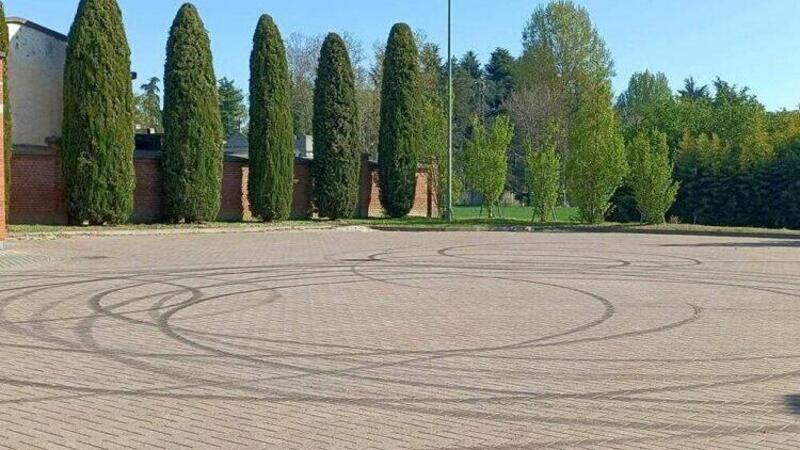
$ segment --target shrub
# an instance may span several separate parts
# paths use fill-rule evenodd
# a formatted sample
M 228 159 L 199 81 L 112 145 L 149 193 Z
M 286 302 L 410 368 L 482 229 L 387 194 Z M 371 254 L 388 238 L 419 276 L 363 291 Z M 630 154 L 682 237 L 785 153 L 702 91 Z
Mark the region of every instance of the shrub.
M 678 189 L 678 185 L 673 179 L 673 166 L 670 155 L 666 134 L 658 132 L 649 133 L 639 132 L 628 145 L 628 157 L 630 169 L 630 186 L 643 221 L 652 224 L 660 224 L 665 222 L 665 215 L 674 203 Z
M 418 168 L 417 153 L 420 142 L 420 113 L 418 52 L 414 35 L 409 26 L 405 24 L 396 24 L 391 31 L 386 49 L 383 75 L 381 101 L 381 118 L 379 136 L 379 165 L 380 201 L 386 213 L 391 217 L 397 218 L 406 216 L 412 210 L 416 189 L 416 177 Z
M 72 220 L 81 223 L 99 224 L 125 222 L 132 213 L 135 178 L 133 163 L 134 137 L 134 106 L 130 68 L 130 53 L 123 25 L 121 12 L 115 0 L 82 0 L 69 34 L 64 79 L 63 162 L 68 211 Z
M 209 39 L 196 8 L 188 2 L 180 8 L 172 25 L 168 42 L 164 81 L 164 134 L 162 163 L 163 206 L 166 217 L 172 221 L 200 222 L 213 220 L 217 217 L 220 207 L 223 158 L 223 130 L 220 114 L 217 90 Z
M 481 195 L 490 217 L 494 216 L 494 207 L 503 191 L 506 183 L 508 168 L 508 150 L 514 137 L 514 127 L 507 115 L 498 116 L 489 131 L 478 117 L 473 119 L 473 135 L 465 144 L 464 148 L 465 172 L 468 184 L 473 190 Z
M 541 221 L 546 222 L 554 220 L 559 200 L 561 175 L 560 170 L 561 164 L 554 139 L 547 139 L 541 148 L 535 150 L 529 142 L 525 143 L 526 163 L 526 173 L 530 196 L 531 205 L 535 214 Z
M 331 33 L 326 38 L 322 46 L 314 92 L 314 106 L 313 129 L 315 152 L 312 170 L 314 181 L 314 196 L 319 215 L 333 220 L 352 217 L 356 209 L 358 200 L 360 157 L 358 150 L 358 121 L 353 70 L 345 43 L 339 35 Z
M 251 209 L 254 216 L 267 221 L 285 220 L 289 218 L 292 206 L 294 171 L 293 131 L 291 105 L 291 86 L 285 49 L 279 30 L 271 17 L 266 14 L 260 18 L 255 34 L 250 63 L 251 76 L 250 83 L 249 171 L 248 188 Z

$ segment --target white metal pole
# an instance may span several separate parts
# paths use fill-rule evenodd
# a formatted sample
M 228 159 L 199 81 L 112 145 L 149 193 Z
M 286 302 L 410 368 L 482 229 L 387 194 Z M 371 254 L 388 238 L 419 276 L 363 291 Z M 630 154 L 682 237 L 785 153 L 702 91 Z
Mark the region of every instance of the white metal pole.
M 448 66 L 449 70 L 448 87 L 448 160 L 448 207 L 446 216 L 447 222 L 453 222 L 454 218 L 453 201 L 453 72 L 452 41 L 452 0 L 448 0 Z

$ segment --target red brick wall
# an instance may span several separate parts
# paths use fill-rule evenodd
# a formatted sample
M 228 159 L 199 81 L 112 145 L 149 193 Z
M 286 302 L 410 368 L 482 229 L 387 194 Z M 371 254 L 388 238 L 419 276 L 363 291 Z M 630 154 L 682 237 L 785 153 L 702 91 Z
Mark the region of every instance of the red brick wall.
M 219 216 L 220 221 L 241 221 L 250 217 L 248 194 L 248 168 L 244 163 L 238 162 L 230 162 L 226 161 L 223 170 L 222 193 L 221 206 Z
M 15 148 L 12 160 L 12 172 L 9 223 L 16 224 L 51 224 L 60 225 L 67 224 L 68 220 L 60 151 L 58 147 L 52 146 L 48 148 L 25 149 Z
M 312 207 L 313 186 L 311 172 L 311 162 L 308 160 L 302 160 L 298 159 L 295 164 L 294 171 L 294 182 L 292 210 L 292 217 L 296 219 L 307 219 L 311 218 L 313 214 Z
M 7 234 L 5 204 L 5 167 L 4 158 L 5 154 L 4 143 L 4 127 L 0 126 L 0 247 L 1 249 Z M 0 125 L 4 123 L 3 118 L 4 109 L 7 105 L 3 105 L 2 100 L 0 100 Z M 0 73 L 2 73 L 4 69 L 4 54 L 0 59 Z M 3 91 L 5 88 L 0 80 L 0 99 L 3 98 Z
M 380 202 L 380 193 L 378 169 L 377 165 L 373 163 L 367 162 L 362 165 L 362 182 L 360 195 L 359 216 L 364 217 L 377 218 L 384 217 L 384 212 Z M 414 217 L 433 217 L 438 215 L 438 209 L 435 203 L 435 197 L 429 188 L 428 177 L 426 171 L 420 170 L 417 174 L 417 179 L 416 192 L 413 206 L 409 216 Z
M 46 149 L 40 148 L 15 152 L 12 162 L 12 183 L 9 221 L 16 224 L 68 224 L 60 150 L 56 145 Z M 156 158 L 137 157 L 134 163 L 136 174 L 135 206 L 132 221 L 141 223 L 156 222 L 162 218 L 161 197 L 160 161 Z M 243 161 L 226 161 L 224 166 L 220 220 L 237 221 L 250 219 L 248 195 L 248 167 Z M 310 161 L 297 160 L 295 164 L 295 179 L 292 218 L 305 219 L 312 217 L 312 183 Z M 383 213 L 380 205 L 377 166 L 373 163 L 365 162 L 362 168 L 358 213 L 362 217 L 381 217 Z M 428 190 L 427 177 L 423 172 L 418 173 L 417 196 L 411 216 L 429 216 L 436 213 L 433 197 Z
M 134 197 L 134 212 L 131 220 L 138 223 L 148 223 L 157 222 L 162 219 L 161 200 L 161 189 L 160 160 L 156 159 L 135 159 L 134 164 L 136 175 L 136 187 Z

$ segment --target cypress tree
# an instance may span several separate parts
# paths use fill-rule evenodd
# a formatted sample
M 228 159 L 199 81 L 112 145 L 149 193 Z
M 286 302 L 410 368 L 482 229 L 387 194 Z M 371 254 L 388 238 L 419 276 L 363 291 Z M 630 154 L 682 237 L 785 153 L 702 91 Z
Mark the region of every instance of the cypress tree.
M 407 216 L 413 206 L 416 188 L 416 176 L 418 168 L 417 151 L 420 141 L 419 102 L 417 98 L 419 78 L 418 53 L 413 33 L 407 24 L 397 24 L 392 28 L 387 45 L 382 86 L 381 117 L 379 140 L 379 176 L 381 192 L 380 199 L 385 212 L 392 217 L 397 218 Z
M 130 68 L 130 52 L 123 25 L 121 12 L 115 0 L 81 0 L 68 40 L 64 78 L 63 162 L 68 209 L 73 221 L 94 224 L 126 222 L 132 212 L 135 177 L 133 162 L 134 138 L 134 106 Z
M 6 62 L 2 75 L 3 90 L 4 120 L 4 161 L 5 201 L 4 205 L 7 213 L 9 209 L 9 205 L 11 186 L 11 174 L 12 142 L 12 121 L 7 78 L 8 63 Z M 4 4 L 0 1 L 0 52 L 3 52 L 7 58 L 9 50 L 9 37 L 4 8 Z
M 250 168 L 248 181 L 250 205 L 254 216 L 267 221 L 284 220 L 290 217 L 293 195 L 294 163 L 291 85 L 284 44 L 279 31 L 272 18 L 266 14 L 260 17 L 254 37 L 254 42 L 251 56 L 249 152 Z
M 339 35 L 331 33 L 326 38 L 322 46 L 315 85 L 314 100 L 313 132 L 315 148 L 313 169 L 315 203 L 320 216 L 329 218 L 333 220 L 352 217 L 357 206 L 358 197 L 360 156 L 358 150 L 358 119 L 353 70 L 345 43 Z
M 164 81 L 164 132 L 162 168 L 163 206 L 166 217 L 173 222 L 191 222 L 210 221 L 216 218 L 220 209 L 223 159 L 223 128 L 220 114 L 216 79 L 213 66 L 209 38 L 196 8 L 188 2 L 180 8 L 172 25 L 168 42 Z

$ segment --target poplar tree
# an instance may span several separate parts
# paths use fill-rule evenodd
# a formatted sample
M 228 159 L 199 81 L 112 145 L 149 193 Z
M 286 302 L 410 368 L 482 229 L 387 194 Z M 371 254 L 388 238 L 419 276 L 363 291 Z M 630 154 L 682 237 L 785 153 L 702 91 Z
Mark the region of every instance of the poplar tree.
M 258 22 L 251 56 L 249 152 L 250 168 L 248 181 L 251 210 L 254 216 L 266 221 L 284 220 L 290 218 L 293 194 L 294 162 L 291 84 L 283 39 L 271 16 L 263 15 Z
M 173 222 L 198 222 L 215 220 L 220 209 L 223 160 L 223 128 L 220 115 L 216 79 L 213 66 L 209 38 L 195 5 L 187 3 L 180 8 L 172 25 L 168 42 L 164 81 L 164 136 L 162 156 L 162 172 L 163 206 L 166 217 Z
M 582 219 L 587 223 L 596 224 L 602 223 L 611 205 L 610 200 L 612 196 L 621 185 L 628 169 L 623 140 L 611 102 L 612 98 L 610 81 L 586 89 L 579 102 L 569 136 L 570 151 L 566 163 L 566 181 L 569 198 L 580 210 Z
M 314 92 L 314 106 L 313 129 L 315 152 L 312 170 L 314 181 L 314 194 L 315 204 L 321 217 L 327 217 L 333 220 L 352 217 L 356 209 L 358 200 L 360 157 L 358 150 L 358 119 L 353 70 L 345 43 L 339 35 L 331 33 L 326 38 L 322 46 Z
M 382 82 L 381 115 L 379 138 L 379 165 L 380 201 L 387 215 L 394 218 L 406 217 L 412 209 L 416 190 L 416 178 L 418 167 L 417 153 L 421 140 L 420 131 L 419 66 L 419 56 L 413 32 L 408 25 L 403 23 L 394 25 L 391 31 L 386 49 Z
M 73 222 L 94 224 L 117 223 L 127 221 L 132 212 L 135 178 L 133 163 L 134 139 L 134 105 L 130 67 L 130 52 L 122 20 L 122 14 L 115 0 L 81 0 L 69 35 L 64 76 L 63 162 L 68 209 Z

